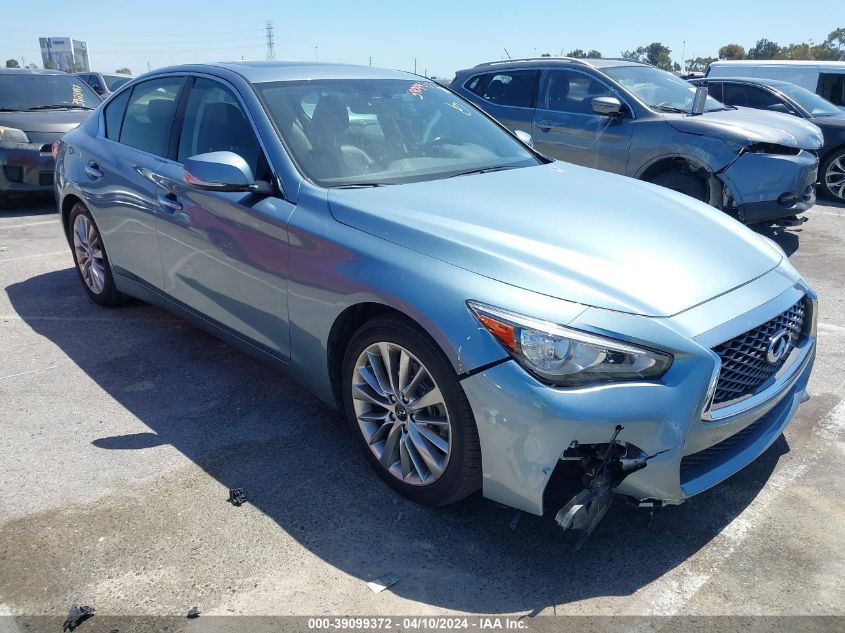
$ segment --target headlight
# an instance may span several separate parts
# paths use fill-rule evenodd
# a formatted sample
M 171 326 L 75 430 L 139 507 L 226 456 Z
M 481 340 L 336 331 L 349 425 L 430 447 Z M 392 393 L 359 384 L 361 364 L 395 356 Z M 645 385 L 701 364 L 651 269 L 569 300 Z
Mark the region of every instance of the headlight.
M 26 133 L 21 130 L 14 128 L 0 126 L 0 142 L 15 143 L 28 143 L 29 139 L 26 134 Z
M 639 347 L 604 337 L 572 329 L 548 322 L 520 315 L 473 301 L 466 303 L 478 320 L 511 354 L 526 369 L 540 378 L 556 385 L 571 386 L 603 381 L 654 379 L 665 373 L 674 358 L 669 354 Z

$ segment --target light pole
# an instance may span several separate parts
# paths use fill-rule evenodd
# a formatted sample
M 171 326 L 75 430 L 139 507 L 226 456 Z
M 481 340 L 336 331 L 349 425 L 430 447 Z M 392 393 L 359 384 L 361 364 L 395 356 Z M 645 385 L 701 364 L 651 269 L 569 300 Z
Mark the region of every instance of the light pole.
M 683 40 L 682 55 L 682 71 L 685 75 L 686 73 L 685 50 L 685 40 Z

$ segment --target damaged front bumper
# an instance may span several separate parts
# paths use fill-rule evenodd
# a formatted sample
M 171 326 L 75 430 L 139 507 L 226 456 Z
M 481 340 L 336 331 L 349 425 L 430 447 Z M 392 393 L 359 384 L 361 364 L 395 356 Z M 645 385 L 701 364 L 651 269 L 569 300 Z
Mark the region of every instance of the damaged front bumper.
M 673 319 L 648 319 L 590 309 L 577 319 L 589 319 L 603 330 L 613 321 L 632 325 L 638 337 L 663 330 L 665 346 L 676 355 L 671 369 L 658 381 L 595 384 L 587 387 L 560 389 L 539 382 L 514 361 L 505 362 L 461 381 L 475 415 L 482 450 L 483 488 L 484 496 L 534 514 L 543 514 L 543 494 L 554 469 L 570 447 L 605 445 L 621 425 L 616 442 L 639 449 L 646 466 L 632 469 L 613 490 L 647 504 L 676 504 L 721 482 L 754 460 L 772 444 L 789 422 L 803 398 L 815 355 L 815 332 L 805 337 L 771 385 L 765 385 L 759 393 L 730 407 L 710 411 L 708 404 L 721 362 L 711 348 L 771 319 L 804 296 L 811 298 L 815 315 L 814 295 L 808 287 L 771 274 Z M 760 296 L 781 285 L 777 297 L 750 311 L 738 310 L 744 300 Z M 734 315 L 727 323 L 713 322 L 721 315 Z
M 791 153 L 742 152 L 739 157 L 719 174 L 731 193 L 736 210 L 742 221 L 748 224 L 770 221 L 795 215 L 811 208 L 816 202 L 815 185 L 818 175 L 818 158 L 814 152 L 801 149 Z

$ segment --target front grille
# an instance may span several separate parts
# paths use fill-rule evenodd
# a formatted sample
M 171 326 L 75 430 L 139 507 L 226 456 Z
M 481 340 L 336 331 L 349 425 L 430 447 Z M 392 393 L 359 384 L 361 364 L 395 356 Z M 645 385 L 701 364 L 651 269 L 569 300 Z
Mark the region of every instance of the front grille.
M 11 182 L 15 182 L 19 183 L 23 181 L 23 167 L 19 166 L 8 165 L 4 165 L 3 168 L 6 179 Z
M 781 368 L 792 349 L 799 342 L 803 332 L 805 312 L 805 302 L 803 298 L 788 309 L 773 319 L 734 338 L 714 348 L 715 352 L 721 357 L 722 365 L 714 397 L 713 404 L 719 404 L 738 399 L 752 394 Z M 789 333 L 790 339 L 786 350 L 777 362 L 770 362 L 767 357 L 768 349 L 774 335 L 784 330 Z
M 49 144 L 45 144 L 40 147 L 40 152 L 43 153 L 52 153 L 52 143 L 47 143 Z

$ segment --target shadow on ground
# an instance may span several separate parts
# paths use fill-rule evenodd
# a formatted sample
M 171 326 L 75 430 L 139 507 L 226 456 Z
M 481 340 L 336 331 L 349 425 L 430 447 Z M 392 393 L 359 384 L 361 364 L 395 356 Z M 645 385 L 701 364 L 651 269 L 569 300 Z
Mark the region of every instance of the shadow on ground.
M 56 213 L 56 205 L 55 200 L 52 195 L 38 195 L 12 199 L 7 209 L 0 209 L 0 216 L 18 218 L 48 215 Z
M 89 441 L 103 450 L 139 450 L 165 443 L 175 447 L 226 488 L 245 487 L 251 503 L 313 553 L 344 572 L 367 581 L 388 570 L 403 579 L 391 591 L 401 596 L 440 607 L 475 612 L 538 612 L 545 607 L 600 596 L 629 595 L 684 562 L 715 536 L 754 499 L 788 447 L 781 437 L 766 454 L 729 481 L 683 505 L 657 511 L 650 524 L 648 511 L 632 508 L 618 499 L 583 550 L 573 551 L 574 537 L 559 532 L 552 514 L 575 489 L 555 489 L 546 517 L 522 516 L 515 531 L 511 527 L 514 511 L 476 496 L 453 506 L 437 509 L 423 508 L 396 495 L 371 471 L 340 416 L 293 383 L 197 329 L 150 306 L 136 303 L 108 312 L 88 302 L 72 268 L 37 276 L 6 288 L 14 309 L 36 332 L 55 343 L 106 392 L 150 428 L 150 432 L 123 437 L 91 437 Z M 97 319 L 96 328 L 41 317 L 56 314 Z

